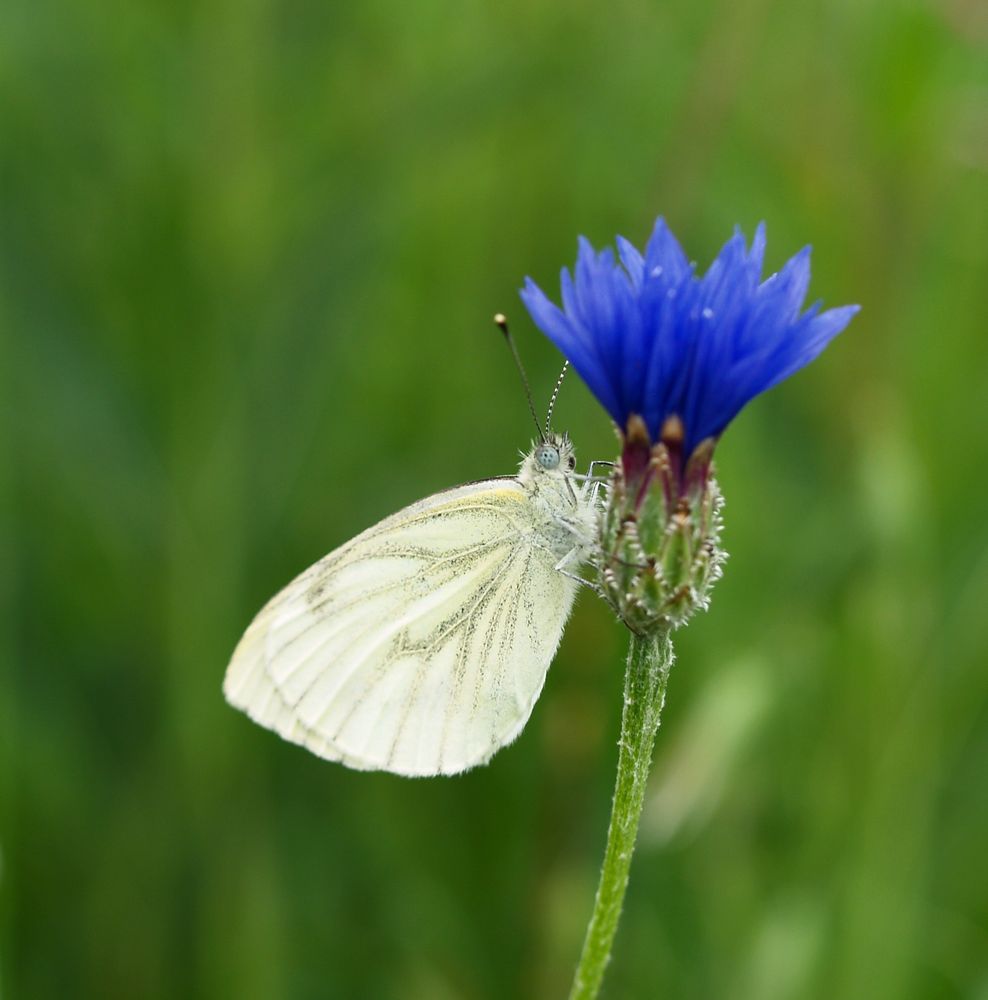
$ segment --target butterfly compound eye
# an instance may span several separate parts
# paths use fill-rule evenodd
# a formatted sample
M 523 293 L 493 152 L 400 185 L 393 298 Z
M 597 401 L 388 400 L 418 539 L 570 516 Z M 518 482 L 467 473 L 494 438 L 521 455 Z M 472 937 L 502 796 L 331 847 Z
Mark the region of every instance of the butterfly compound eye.
M 554 447 L 547 444 L 543 444 L 538 447 L 536 451 L 536 458 L 539 464 L 543 469 L 550 470 L 557 468 L 560 462 L 560 458 L 559 451 Z

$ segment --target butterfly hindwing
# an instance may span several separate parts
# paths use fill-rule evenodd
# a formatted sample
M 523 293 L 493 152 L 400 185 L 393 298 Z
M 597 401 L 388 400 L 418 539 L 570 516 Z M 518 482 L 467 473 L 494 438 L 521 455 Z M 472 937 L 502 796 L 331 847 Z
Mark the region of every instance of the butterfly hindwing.
M 224 687 L 228 699 L 260 723 L 324 757 L 356 767 L 415 775 L 454 774 L 483 762 L 518 734 L 532 711 L 571 608 L 575 585 L 555 569 L 559 556 L 541 543 L 540 514 L 529 491 L 515 478 L 487 480 L 434 495 L 379 523 L 309 568 L 270 601 L 252 623 L 233 655 Z

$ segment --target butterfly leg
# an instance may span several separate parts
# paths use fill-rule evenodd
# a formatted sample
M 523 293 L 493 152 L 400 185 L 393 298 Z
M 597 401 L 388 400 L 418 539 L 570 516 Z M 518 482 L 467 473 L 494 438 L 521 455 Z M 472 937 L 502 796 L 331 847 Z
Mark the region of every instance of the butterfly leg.
M 578 540 L 579 545 L 574 547 L 564 558 L 563 564 L 581 549 L 594 549 L 597 545 L 596 540 L 583 534 L 578 525 L 575 521 L 569 518 L 557 515 L 553 518 L 553 522 L 559 526 L 565 528 L 569 534 Z
M 564 576 L 572 580 L 589 588 L 599 596 L 603 597 L 604 593 L 600 585 L 592 581 L 587 580 L 578 574 L 568 571 L 564 567 L 583 551 L 580 547 L 574 547 L 558 562 L 554 568 Z
M 572 473 L 571 477 L 576 480 L 581 482 L 588 481 L 597 481 L 606 480 L 609 474 L 599 474 L 594 471 L 597 466 L 610 469 L 615 467 L 617 463 L 609 461 L 599 460 L 593 460 L 589 465 L 587 474 Z
M 582 483 L 590 483 L 590 499 L 592 504 L 597 505 L 600 490 L 609 487 L 609 477 L 600 475 L 594 471 L 597 466 L 613 468 L 616 463 L 600 460 L 595 460 L 590 463 L 587 475 L 573 474 L 571 478 Z
M 564 570 L 559 570 L 560 574 L 582 585 L 587 587 L 591 590 L 599 597 L 604 598 L 605 596 L 604 592 L 600 585 L 595 582 L 587 580 L 577 574 Z

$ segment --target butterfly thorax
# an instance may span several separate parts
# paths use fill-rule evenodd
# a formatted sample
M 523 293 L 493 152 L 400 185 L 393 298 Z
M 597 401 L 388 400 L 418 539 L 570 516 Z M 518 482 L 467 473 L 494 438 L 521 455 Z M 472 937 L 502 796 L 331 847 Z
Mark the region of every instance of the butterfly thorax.
M 534 511 L 539 522 L 535 529 L 541 542 L 548 545 L 553 553 L 561 559 L 576 549 L 580 552 L 577 562 L 582 560 L 592 547 L 596 533 L 597 509 L 585 484 L 574 480 L 575 456 L 573 446 L 566 435 L 551 434 L 544 441 L 536 443 L 523 460 L 518 475 L 518 481 L 531 494 Z

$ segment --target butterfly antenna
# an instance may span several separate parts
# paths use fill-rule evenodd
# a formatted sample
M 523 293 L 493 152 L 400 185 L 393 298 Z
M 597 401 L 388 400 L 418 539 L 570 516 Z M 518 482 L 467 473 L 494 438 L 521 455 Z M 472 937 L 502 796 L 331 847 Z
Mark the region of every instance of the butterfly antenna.
M 494 315 L 494 321 L 503 334 L 512 354 L 521 378 L 529 408 L 539 436 L 542 441 L 546 441 L 546 436 L 543 432 L 535 408 L 527 376 L 523 366 L 514 340 L 509 330 L 507 319 L 501 312 Z
M 545 427 L 545 436 L 548 437 L 551 425 L 551 420 L 557 398 L 563 381 L 569 367 L 569 360 L 566 359 L 551 396 L 548 408 Z

